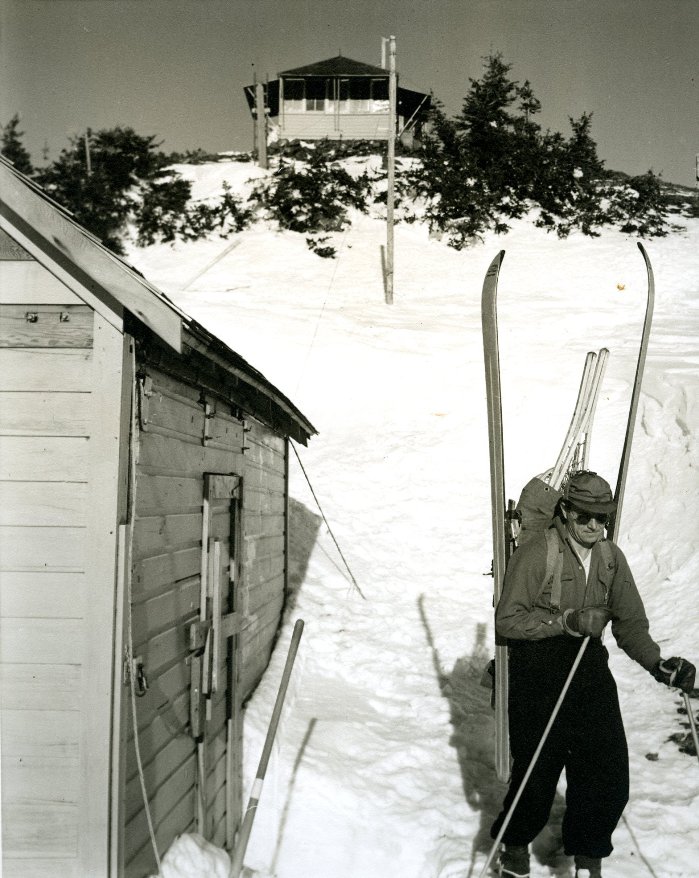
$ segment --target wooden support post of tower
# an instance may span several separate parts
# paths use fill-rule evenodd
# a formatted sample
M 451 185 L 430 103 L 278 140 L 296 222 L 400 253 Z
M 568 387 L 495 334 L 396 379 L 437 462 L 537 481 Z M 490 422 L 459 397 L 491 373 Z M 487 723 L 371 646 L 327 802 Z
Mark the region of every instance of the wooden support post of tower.
M 91 159 L 90 142 L 90 130 L 88 129 L 84 136 L 85 161 L 86 167 L 86 176 L 90 177 L 92 173 Z
M 263 83 L 256 81 L 255 86 L 256 112 L 256 142 L 257 162 L 259 167 L 267 169 L 268 165 L 267 152 L 267 124 Z
M 389 120 L 387 160 L 387 236 L 385 278 L 385 300 L 387 304 L 393 304 L 394 272 L 394 208 L 395 186 L 395 152 L 396 130 L 396 100 L 397 96 L 396 77 L 396 42 L 394 36 L 389 36 Z

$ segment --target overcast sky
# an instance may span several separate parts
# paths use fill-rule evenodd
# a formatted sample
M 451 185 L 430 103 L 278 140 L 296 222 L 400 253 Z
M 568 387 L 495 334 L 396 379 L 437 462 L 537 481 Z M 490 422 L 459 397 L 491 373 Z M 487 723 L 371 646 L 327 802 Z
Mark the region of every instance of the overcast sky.
M 211 152 L 252 147 L 252 125 L 242 91 L 254 76 L 275 78 L 278 72 L 339 54 L 380 65 L 382 36 L 396 35 L 399 82 L 408 88 L 435 93 L 451 115 L 458 112 L 470 78 L 480 77 L 485 55 L 501 51 L 516 80 L 529 79 L 544 108 L 539 120 L 544 127 L 569 133 L 568 117 L 593 112 L 593 134 L 606 167 L 635 174 L 651 168 L 669 181 L 695 185 L 695 157 L 699 150 L 699 0 L 312 0 L 2 0 L 0 124 L 19 111 L 25 143 L 38 165 L 46 142 L 54 158 L 74 132 L 124 125 L 161 139 L 165 151 L 201 148 Z

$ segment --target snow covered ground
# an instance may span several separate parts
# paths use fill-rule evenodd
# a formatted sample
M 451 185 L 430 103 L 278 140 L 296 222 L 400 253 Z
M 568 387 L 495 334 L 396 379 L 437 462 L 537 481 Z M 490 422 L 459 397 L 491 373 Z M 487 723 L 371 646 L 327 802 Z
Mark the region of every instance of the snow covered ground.
M 488 830 L 504 792 L 492 770 L 492 714 L 479 678 L 492 650 L 491 551 L 488 452 L 479 302 L 484 272 L 500 248 L 506 251 L 500 282 L 500 327 L 508 494 L 516 498 L 526 479 L 553 464 L 568 423 L 586 350 L 608 346 L 612 352 L 592 441 L 591 466 L 614 483 L 645 301 L 645 266 L 633 238 L 609 230 L 596 240 L 575 234 L 563 242 L 519 220 L 509 232 L 457 253 L 418 224 L 396 227 L 395 304 L 384 305 L 380 249 L 386 234 L 381 218 L 356 215 L 350 229 L 332 236 L 339 256 L 327 261 L 309 252 L 302 235 L 257 226 L 230 239 L 132 249 L 128 259 L 184 309 L 252 363 L 296 403 L 320 432 L 299 455 L 359 589 L 355 587 L 294 457 L 291 480 L 296 590 L 271 667 L 245 712 L 245 795 L 254 777 L 294 621 L 305 619 L 305 630 L 246 858 L 255 874 L 280 878 L 453 878 L 479 875 L 490 845 Z M 656 273 L 657 303 L 619 541 L 631 563 L 664 655 L 682 655 L 698 663 L 699 498 L 699 220 L 684 220 L 684 233 L 645 242 Z M 630 743 L 632 798 L 614 837 L 616 850 L 605 866 L 605 878 L 695 878 L 699 871 L 699 763 L 667 739 L 681 728 L 680 700 L 619 651 L 607 637 Z M 562 798 L 549 825 L 534 845 L 533 876 L 572 876 L 571 861 L 557 854 Z M 233 163 L 188 167 L 198 198 L 217 193 L 224 178 L 238 191 L 257 169 Z M 163 869 L 163 877 L 224 875 L 212 854 L 194 845 L 194 857 Z

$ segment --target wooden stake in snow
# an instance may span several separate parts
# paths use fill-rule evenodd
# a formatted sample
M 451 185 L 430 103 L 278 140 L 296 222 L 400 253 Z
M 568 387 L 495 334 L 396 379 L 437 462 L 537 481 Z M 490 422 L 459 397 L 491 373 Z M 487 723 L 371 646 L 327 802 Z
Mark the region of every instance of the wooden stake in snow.
M 90 133 L 89 128 L 84 137 L 85 160 L 86 164 L 86 173 L 87 177 L 90 177 L 92 173 L 91 159 L 90 142 Z
M 256 777 L 252 788 L 232 859 L 229 878 L 239 878 L 243 865 L 244 858 L 265 777 L 274 739 L 278 725 L 289 680 L 305 623 L 299 619 L 295 624 L 284 669 L 266 738 Z
M 267 146 L 267 126 L 266 113 L 263 83 L 255 81 L 256 112 L 255 123 L 257 160 L 258 166 L 264 169 L 268 169 Z
M 385 280 L 385 300 L 387 304 L 393 304 L 394 264 L 394 211 L 395 189 L 395 157 L 397 89 L 396 84 L 396 42 L 394 36 L 389 36 L 389 113 L 387 175 L 387 234 Z

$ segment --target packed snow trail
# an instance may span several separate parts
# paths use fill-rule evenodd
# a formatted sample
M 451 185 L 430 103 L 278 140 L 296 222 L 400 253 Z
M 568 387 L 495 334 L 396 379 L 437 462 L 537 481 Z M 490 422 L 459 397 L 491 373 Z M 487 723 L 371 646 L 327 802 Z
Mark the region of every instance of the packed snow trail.
M 492 713 L 479 677 L 492 652 L 490 493 L 479 307 L 483 274 L 498 249 L 508 250 L 499 285 L 507 495 L 515 497 L 528 478 L 553 464 L 568 423 L 586 350 L 610 347 L 611 356 L 597 412 L 590 466 L 614 482 L 645 303 L 645 271 L 633 238 L 605 230 L 597 240 L 575 234 L 561 242 L 522 219 L 507 236 L 488 235 L 484 242 L 460 253 L 431 238 L 421 223 L 396 227 L 395 305 L 384 305 L 379 250 L 386 229 L 379 219 L 358 216 L 350 229 L 336 236 L 337 260 L 322 260 L 307 250 L 303 236 L 258 226 L 240 234 L 238 245 L 183 291 L 181 286 L 230 245 L 230 239 L 136 249 L 129 256 L 148 277 L 289 395 L 320 431 L 299 453 L 332 529 L 366 600 L 357 593 L 298 466 L 292 462 L 292 598 L 269 670 L 245 711 L 245 797 L 253 780 L 294 620 L 302 617 L 307 625 L 245 861 L 259 875 L 280 878 L 460 878 L 477 875 L 490 843 L 488 831 L 504 792 L 493 774 Z M 645 242 L 655 270 L 658 297 L 619 538 L 630 562 L 663 653 L 697 660 L 699 553 L 699 466 L 696 437 L 699 427 L 699 220 L 686 220 L 686 233 Z M 633 789 L 604 878 L 695 878 L 699 859 L 699 765 L 667 739 L 681 729 L 680 700 L 627 658 L 607 636 L 629 740 Z M 556 854 L 565 782 L 550 823 L 534 845 L 533 876 L 572 876 L 570 860 Z M 203 190 L 214 192 L 226 175 L 236 191 L 251 167 L 214 165 L 189 168 Z

